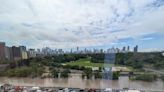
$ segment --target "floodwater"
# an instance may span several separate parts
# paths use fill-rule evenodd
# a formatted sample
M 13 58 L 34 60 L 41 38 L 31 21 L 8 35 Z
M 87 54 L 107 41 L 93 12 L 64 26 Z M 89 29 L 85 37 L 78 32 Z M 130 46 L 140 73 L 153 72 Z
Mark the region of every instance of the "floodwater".
M 64 87 L 81 88 L 113 88 L 118 89 L 127 88 L 143 90 L 149 90 L 160 91 L 164 90 L 164 82 L 159 80 L 151 82 L 135 81 L 131 81 L 127 76 L 123 76 L 119 77 L 119 80 L 108 80 L 98 79 L 94 80 L 90 79 L 82 79 L 80 74 L 71 74 L 71 77 L 65 79 L 61 78 L 46 78 L 42 79 L 38 78 L 13 78 L 1 77 L 0 80 L 0 84 L 7 83 L 12 84 L 18 86 L 32 86 L 49 87 Z

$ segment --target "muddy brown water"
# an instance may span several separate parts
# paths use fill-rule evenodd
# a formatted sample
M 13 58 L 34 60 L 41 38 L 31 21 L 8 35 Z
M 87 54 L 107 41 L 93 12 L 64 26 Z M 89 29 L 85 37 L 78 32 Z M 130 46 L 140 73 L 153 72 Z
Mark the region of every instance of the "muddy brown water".
M 160 80 L 155 81 L 151 82 L 135 81 L 131 81 L 127 76 L 123 76 L 119 77 L 119 80 L 110 80 L 98 79 L 94 80 L 90 79 L 82 79 L 80 74 L 71 74 L 71 77 L 65 79 L 61 78 L 43 78 L 45 79 L 37 78 L 14 78 L 0 77 L 0 84 L 8 83 L 11 84 L 18 86 L 32 86 L 49 87 L 63 87 L 80 88 L 112 88 L 116 89 L 129 88 L 134 89 L 145 90 L 164 91 L 164 82 Z

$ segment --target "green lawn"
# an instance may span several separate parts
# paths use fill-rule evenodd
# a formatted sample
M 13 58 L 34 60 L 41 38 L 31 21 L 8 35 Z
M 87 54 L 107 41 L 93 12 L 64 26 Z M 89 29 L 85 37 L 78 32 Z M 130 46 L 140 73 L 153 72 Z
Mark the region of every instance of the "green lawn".
M 90 62 L 90 59 L 88 58 L 84 59 L 82 59 L 72 62 L 64 63 L 67 65 L 76 65 L 88 67 L 97 67 L 110 66 L 114 66 L 111 64 L 105 64 L 104 66 L 104 63 L 94 63 Z

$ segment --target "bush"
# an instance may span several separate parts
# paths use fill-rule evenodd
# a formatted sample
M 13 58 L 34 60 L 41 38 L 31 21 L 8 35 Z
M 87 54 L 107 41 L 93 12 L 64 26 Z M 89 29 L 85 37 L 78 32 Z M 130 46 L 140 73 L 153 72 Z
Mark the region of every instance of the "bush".
M 82 73 L 82 79 L 84 79 L 86 75 L 85 73 Z
M 85 70 L 83 70 L 84 75 L 88 78 L 87 79 L 93 78 L 92 77 L 93 73 L 92 75 L 92 69 L 90 68 L 85 68 Z
M 62 72 L 61 73 L 61 77 L 64 78 L 68 78 L 69 76 L 70 71 L 71 70 L 67 69 Z
M 95 78 L 97 79 L 98 78 L 102 78 L 102 74 L 98 71 L 97 70 L 94 74 Z
M 54 78 L 58 78 L 59 70 L 58 72 L 55 68 L 53 71 L 52 69 L 52 75 Z
M 153 74 L 139 74 L 141 75 L 137 75 L 135 76 L 135 80 L 139 80 L 146 81 L 150 82 L 156 80 L 157 79 L 157 75 Z
M 21 67 L 19 68 L 11 69 L 7 70 L 7 72 L 5 74 L 6 76 L 11 77 L 31 77 L 29 76 L 36 77 L 42 75 L 44 69 L 40 67 L 36 68 L 30 67 Z
M 119 74 L 121 73 L 118 72 L 113 72 L 112 76 L 113 74 L 112 78 L 113 80 L 117 80 L 119 78 Z

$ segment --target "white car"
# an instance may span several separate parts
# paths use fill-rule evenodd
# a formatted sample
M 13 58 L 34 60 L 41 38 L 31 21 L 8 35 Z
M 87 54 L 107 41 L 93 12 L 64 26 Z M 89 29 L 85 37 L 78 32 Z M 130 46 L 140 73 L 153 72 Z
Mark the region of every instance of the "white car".
M 141 92 L 138 90 L 127 90 L 129 91 L 124 91 L 127 92 Z
M 112 89 L 111 88 L 107 88 L 103 91 L 106 92 L 112 92 Z
M 36 90 L 40 90 L 40 87 L 33 87 L 30 89 L 35 91 Z
M 41 90 L 37 90 L 36 92 L 43 92 Z
M 69 89 L 67 88 L 62 89 L 65 91 L 63 92 L 69 92 Z

